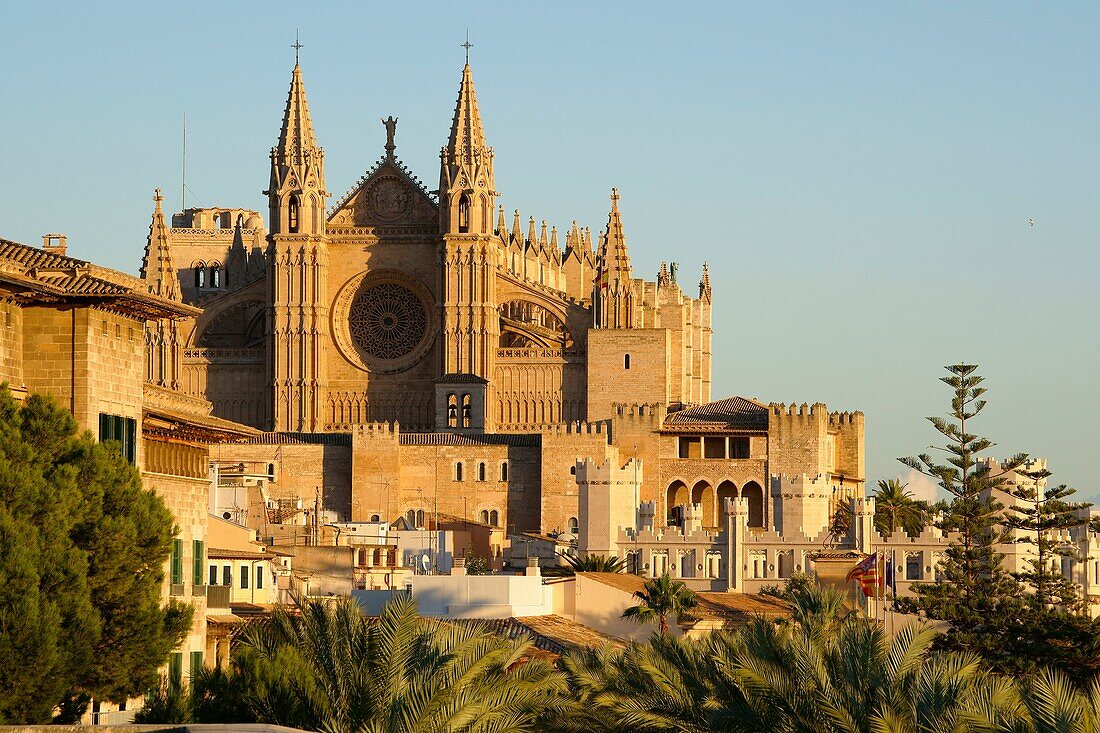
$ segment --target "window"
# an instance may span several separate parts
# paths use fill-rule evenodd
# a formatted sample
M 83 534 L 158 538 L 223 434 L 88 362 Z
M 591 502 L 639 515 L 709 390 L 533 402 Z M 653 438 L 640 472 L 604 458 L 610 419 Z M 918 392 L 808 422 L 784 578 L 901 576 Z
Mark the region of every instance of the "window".
M 290 196 L 288 207 L 288 233 L 299 233 L 300 205 L 300 200 L 298 195 L 294 194 Z
M 447 427 L 458 427 L 458 405 L 456 395 L 452 393 L 447 396 Z
M 136 419 L 101 413 L 99 417 L 99 442 L 119 441 L 122 454 L 132 465 L 135 461 L 136 439 Z
M 507 462 L 502 462 L 500 468 L 500 481 L 508 481 L 508 466 Z
M 219 265 L 216 264 L 210 267 L 210 288 L 221 288 L 221 269 Z
M 464 193 L 460 196 L 458 207 L 458 229 L 459 233 L 468 233 L 470 226 L 470 199 L 468 195 Z
M 577 534 L 579 531 L 579 522 L 577 517 L 570 517 L 568 520 L 568 531 L 573 534 Z
M 478 481 L 483 483 L 486 479 L 486 464 L 482 462 L 478 466 Z
M 482 524 L 488 525 L 490 518 L 488 510 L 482 510 L 479 515 L 479 519 Z
M 183 656 L 182 652 L 175 652 L 170 655 L 168 669 L 168 683 L 170 688 L 179 690 L 182 682 Z
M 729 437 L 729 457 L 733 459 L 746 459 L 750 458 L 750 439 L 747 437 Z
M 255 574 L 255 585 L 256 589 L 263 589 L 264 585 L 264 570 L 263 566 L 257 566 Z
M 499 526 L 499 514 L 497 510 L 492 510 L 489 514 L 489 523 L 493 526 Z
M 379 522 L 380 520 L 380 515 L 376 514 L 372 514 L 370 522 Z
M 194 279 L 196 289 L 201 289 L 206 287 L 206 271 L 205 264 L 200 262 L 194 265 Z
M 679 458 L 691 458 L 693 459 L 700 458 L 701 441 L 699 437 L 680 437 L 678 440 L 678 452 Z
M 905 558 L 905 578 L 908 580 L 921 580 L 921 556 L 917 553 L 908 553 Z
M 203 568 L 205 563 L 204 552 L 204 542 L 200 540 L 193 540 L 192 577 L 192 584 L 197 586 L 203 584 Z
M 707 436 L 703 440 L 704 457 L 708 459 L 722 459 L 726 458 L 726 439 L 722 437 Z
M 173 539 L 171 554 L 171 583 L 174 585 L 183 584 L 183 539 Z
M 193 679 L 197 677 L 201 672 L 203 667 L 203 651 L 192 651 L 190 654 L 190 677 Z
M 240 589 L 249 589 L 249 567 L 246 565 L 242 565 L 241 569 L 240 578 Z
M 209 573 L 208 584 L 212 586 L 217 585 L 218 573 L 218 569 L 216 565 L 211 565 L 209 568 Z
M 417 528 L 423 528 L 425 525 L 425 514 L 423 510 L 417 510 L 416 515 L 416 524 L 415 522 Z
M 232 566 L 227 564 L 223 566 L 222 585 L 227 586 L 232 586 Z
M 631 367 L 631 362 L 630 364 L 631 358 L 629 353 L 624 355 L 624 369 L 629 370 Z
M 459 462 L 455 464 L 455 481 L 459 482 L 463 481 L 463 463 Z
M 465 394 L 462 398 L 462 427 L 467 428 L 471 427 L 472 410 L 471 399 L 469 395 Z
M 576 476 L 576 466 L 574 465 L 572 466 L 569 468 L 570 475 Z

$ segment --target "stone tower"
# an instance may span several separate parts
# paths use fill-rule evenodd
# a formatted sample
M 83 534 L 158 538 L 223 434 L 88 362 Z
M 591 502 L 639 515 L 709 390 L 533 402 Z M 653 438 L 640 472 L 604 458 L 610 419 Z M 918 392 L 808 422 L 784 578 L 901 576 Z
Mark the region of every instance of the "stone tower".
M 271 152 L 271 171 L 269 189 L 270 225 L 268 269 L 269 311 L 268 367 L 274 430 L 319 431 L 324 426 L 323 407 L 327 383 L 328 307 L 327 281 L 328 249 L 325 215 L 327 193 L 325 189 L 323 152 L 317 143 L 310 116 L 300 67 L 296 62 L 278 142 Z
M 150 293 L 176 301 L 183 301 L 176 271 L 172 261 L 168 230 L 162 208 L 163 197 L 157 188 L 154 196 L 155 208 L 151 222 L 140 275 L 146 282 Z M 146 354 L 146 381 L 155 385 L 175 390 L 179 389 L 179 377 L 181 357 L 181 345 L 177 322 L 172 319 L 160 319 L 147 322 L 145 330 Z
M 495 197 L 493 167 L 493 150 L 486 144 L 470 66 L 468 61 L 464 68 L 449 140 L 441 152 L 439 195 L 440 229 L 443 235 L 443 294 L 442 319 L 444 326 L 443 374 L 467 373 L 490 379 L 500 337 L 500 326 L 496 298 L 497 240 L 492 229 Z

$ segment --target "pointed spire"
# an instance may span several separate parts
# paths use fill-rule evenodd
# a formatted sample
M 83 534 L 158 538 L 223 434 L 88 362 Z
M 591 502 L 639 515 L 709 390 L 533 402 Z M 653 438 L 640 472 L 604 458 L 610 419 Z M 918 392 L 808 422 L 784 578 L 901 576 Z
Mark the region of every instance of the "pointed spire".
M 499 208 L 497 227 L 497 234 L 503 238 L 507 238 L 507 232 L 504 209 L 502 205 Z
M 667 261 L 662 261 L 657 278 L 657 282 L 658 286 L 667 286 L 671 283 Z
M 141 278 L 145 280 L 150 293 L 177 301 L 182 299 L 175 270 L 171 258 L 171 250 L 168 238 L 168 232 L 162 208 L 163 195 L 158 187 L 154 194 L 155 209 L 152 218 L 141 270 Z
M 527 240 L 531 246 L 535 245 L 537 241 L 536 236 L 536 223 L 535 219 L 532 215 L 529 219 L 529 224 Z
M 623 226 L 618 204 L 620 196 L 617 188 L 613 188 L 611 195 L 612 206 L 609 216 L 607 227 L 603 236 L 600 251 L 601 266 L 605 269 L 609 281 L 619 280 L 629 282 L 632 276 L 629 258 Z
M 710 302 L 712 295 L 712 289 L 709 277 L 709 272 L 708 263 L 704 261 L 703 265 L 702 276 L 699 287 L 700 298 Z
M 472 77 L 472 71 L 468 61 L 463 70 L 462 79 L 450 134 L 446 151 L 447 162 L 453 165 L 465 164 L 473 167 L 488 150 L 482 124 Z
M 542 220 L 539 241 L 540 246 L 544 248 L 548 245 L 548 225 L 546 220 Z
M 520 219 L 520 213 L 518 209 L 514 209 L 514 213 L 513 224 L 511 236 L 514 241 L 522 243 L 523 240 Z
M 296 63 L 294 69 L 281 129 L 276 149 L 276 155 L 279 163 L 286 166 L 301 164 L 306 158 L 318 153 L 318 146 L 310 115 L 300 66 Z
M 558 232 L 555 226 L 551 228 L 550 245 L 556 252 L 559 250 L 558 237 Z

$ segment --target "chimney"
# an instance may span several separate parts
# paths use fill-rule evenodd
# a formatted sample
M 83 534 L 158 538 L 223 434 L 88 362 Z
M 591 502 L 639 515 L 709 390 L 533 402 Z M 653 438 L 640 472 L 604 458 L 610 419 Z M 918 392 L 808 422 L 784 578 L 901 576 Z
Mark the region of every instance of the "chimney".
M 455 576 L 464 576 L 467 574 L 466 569 L 466 558 L 463 556 L 454 557 L 450 575 Z
M 539 557 L 527 557 L 527 566 L 525 570 L 525 576 L 530 576 L 539 577 L 541 574 L 539 564 Z
M 66 256 L 66 236 L 62 234 L 54 233 L 42 235 L 43 243 L 42 248 L 47 252 L 62 256 Z

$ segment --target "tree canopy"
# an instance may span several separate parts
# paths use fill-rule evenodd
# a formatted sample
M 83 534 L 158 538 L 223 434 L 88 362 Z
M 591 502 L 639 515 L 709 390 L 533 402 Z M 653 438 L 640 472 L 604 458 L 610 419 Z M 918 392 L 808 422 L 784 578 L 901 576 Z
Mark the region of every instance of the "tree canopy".
M 90 697 L 117 702 L 142 693 L 157 679 L 157 672 L 190 625 L 191 607 L 160 603 L 164 567 L 175 531 L 172 516 L 158 496 L 142 488 L 140 476 L 114 445 L 97 443 L 89 433 L 80 433 L 72 415 L 47 397 L 32 394 L 22 406 L 16 403 L 5 386 L 0 384 L 0 723 L 48 723 L 58 707 L 64 720 L 80 716 Z

